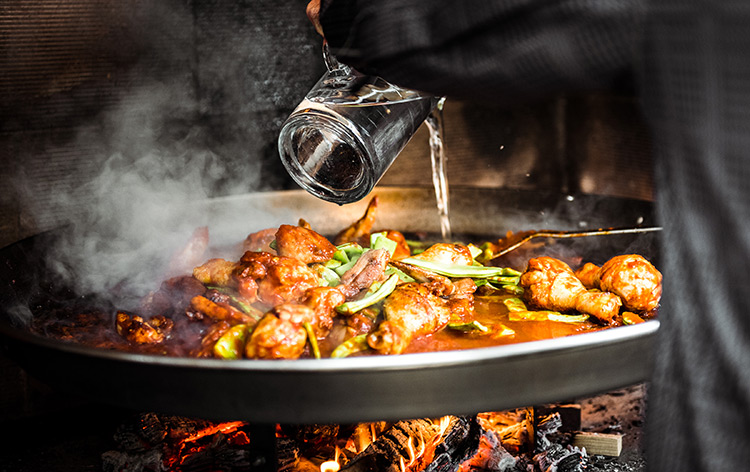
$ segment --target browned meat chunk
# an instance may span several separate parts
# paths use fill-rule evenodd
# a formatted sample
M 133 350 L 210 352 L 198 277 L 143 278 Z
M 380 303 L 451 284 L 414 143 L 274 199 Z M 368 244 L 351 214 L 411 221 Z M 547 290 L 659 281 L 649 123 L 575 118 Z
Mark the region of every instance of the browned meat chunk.
M 335 246 L 323 236 L 307 228 L 299 226 L 281 225 L 275 235 L 276 241 L 276 249 L 279 256 L 294 258 L 306 264 L 318 262 L 324 262 L 330 259 L 336 250 Z
M 214 346 L 221 336 L 225 334 L 232 326 L 231 324 L 225 321 L 219 321 L 211 325 L 206 333 L 201 340 L 201 344 L 199 349 L 192 353 L 196 357 L 214 357 Z
M 589 262 L 574 272 L 576 276 L 587 289 L 599 288 L 598 285 L 598 275 L 601 267 Z
M 158 290 L 149 294 L 143 298 L 139 311 L 142 315 L 149 316 L 163 315 L 168 316 L 185 309 L 189 304 L 190 300 L 195 296 L 204 294 L 206 290 L 205 286 L 199 281 L 191 276 L 177 276 L 169 279 L 163 282 Z
M 306 290 L 313 287 L 318 286 L 318 277 L 306 264 L 296 259 L 274 255 L 262 252 L 247 252 L 243 255 L 235 273 L 241 286 L 245 278 L 253 279 L 257 285 L 257 297 L 259 301 L 270 307 L 287 302 L 297 302 L 303 297 Z
M 605 263 L 601 268 L 589 262 L 574 273 L 587 288 L 595 288 L 618 295 L 622 300 L 625 308 L 635 311 L 648 312 L 657 308 L 660 300 L 662 289 L 662 274 L 647 260 L 640 255 L 630 254 L 614 257 Z
M 426 286 L 416 283 L 408 283 L 400 286 L 385 300 L 383 310 L 385 319 L 374 332 L 367 336 L 367 341 L 369 346 L 382 354 L 398 354 L 403 353 L 413 339 L 419 336 L 433 333 L 443 328 L 449 321 L 451 314 L 449 306 L 445 300 L 433 294 Z
M 529 260 L 527 270 L 521 275 L 520 284 L 525 290 L 524 296 L 530 304 L 543 309 L 563 312 L 575 310 L 593 316 L 609 324 L 618 313 L 622 302 L 616 295 L 604 292 L 589 292 L 566 263 L 550 257 L 538 257 Z
M 662 289 L 662 274 L 648 261 L 640 255 L 632 254 L 617 256 L 606 262 L 602 267 L 598 275 L 599 285 L 601 290 L 615 293 L 622 298 L 626 308 L 633 310 L 645 312 L 651 311 L 657 308 L 660 300 Z
M 446 264 L 467 265 L 473 264 L 473 258 L 471 252 L 468 247 L 463 245 L 450 243 L 438 243 L 431 246 L 423 252 L 411 257 L 427 261 Z
M 347 271 L 342 275 L 340 285 L 335 287 L 340 291 L 348 298 L 354 297 L 362 290 L 368 288 L 375 282 L 381 280 L 384 276 L 387 265 L 390 259 L 390 255 L 388 251 L 384 249 L 375 249 L 363 253 L 351 269 Z
M 322 339 L 329 333 L 333 323 L 333 318 L 336 316 L 335 307 L 345 302 L 345 297 L 343 293 L 336 288 L 328 287 L 315 287 L 307 290 L 301 303 L 313 310 L 313 320 L 311 323 L 314 329 L 317 338 Z
M 256 320 L 251 316 L 226 303 L 213 301 L 203 296 L 196 296 L 191 301 L 191 309 L 201 313 L 215 321 L 226 321 L 232 324 L 246 324 L 253 325 Z
M 174 325 L 171 319 L 161 316 L 153 317 L 148 323 L 141 316 L 133 315 L 121 311 L 116 314 L 116 330 L 121 336 L 130 342 L 136 344 L 154 344 L 163 342 L 166 337 L 172 329 Z
M 193 269 L 193 275 L 197 280 L 206 285 L 229 286 L 233 286 L 236 282 L 233 276 L 233 272 L 237 267 L 237 263 L 218 258 L 214 258 L 209 260 L 204 264 Z
M 243 242 L 242 246 L 243 252 L 251 251 L 256 252 L 264 251 L 265 252 L 271 252 L 270 243 L 275 239 L 275 235 L 279 228 L 268 228 L 257 232 L 249 234 Z
M 268 312 L 256 325 L 246 345 L 245 354 L 248 359 L 298 359 L 304 351 L 307 337 L 304 328 L 299 324 L 287 319 L 281 319 L 272 312 Z

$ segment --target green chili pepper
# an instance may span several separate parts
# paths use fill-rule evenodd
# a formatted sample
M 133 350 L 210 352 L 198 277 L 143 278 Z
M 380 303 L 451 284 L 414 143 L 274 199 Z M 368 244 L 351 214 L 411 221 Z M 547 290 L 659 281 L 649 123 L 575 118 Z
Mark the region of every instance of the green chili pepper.
M 389 253 L 392 257 L 397 247 L 397 243 L 391 239 L 387 238 L 387 232 L 380 232 L 371 234 L 370 243 L 370 249 L 386 249 Z
M 474 320 L 470 322 L 460 322 L 450 323 L 446 326 L 450 329 L 465 332 L 471 332 L 478 331 L 482 333 L 486 333 L 490 332 L 490 329 L 479 322 Z
M 320 359 L 321 355 L 315 334 L 312 325 L 308 322 L 303 322 L 302 325 L 305 330 L 307 335 L 307 339 L 310 345 L 313 355 L 316 359 Z
M 368 292 L 362 299 L 344 303 L 334 308 L 338 313 L 352 314 L 363 309 L 379 302 L 392 293 L 399 281 L 399 275 L 394 273 L 384 282 L 377 287 L 373 285 Z
M 417 258 L 410 257 L 401 260 L 401 262 L 419 267 L 426 270 L 448 277 L 463 277 L 478 278 L 501 277 L 514 277 L 521 274 L 511 268 L 492 267 L 492 266 L 448 264 L 422 260 Z
M 214 355 L 219 358 L 232 360 L 241 358 L 249 332 L 248 326 L 244 324 L 239 324 L 232 327 L 218 339 L 214 346 Z
M 363 352 L 369 350 L 369 347 L 366 341 L 367 334 L 362 334 L 351 338 L 341 344 L 335 348 L 331 355 L 332 358 L 343 358 L 359 352 Z
M 519 298 L 508 298 L 502 301 L 510 313 L 513 312 L 528 311 L 528 309 L 523 301 Z

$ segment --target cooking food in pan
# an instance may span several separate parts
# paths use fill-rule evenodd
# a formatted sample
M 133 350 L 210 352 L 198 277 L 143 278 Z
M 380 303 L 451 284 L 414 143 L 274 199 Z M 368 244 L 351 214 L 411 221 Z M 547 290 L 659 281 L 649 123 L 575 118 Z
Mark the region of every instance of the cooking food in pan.
M 207 228 L 197 230 L 189 244 L 174 256 L 170 270 L 184 272 L 165 279 L 159 288 L 145 296 L 135 310 L 122 310 L 115 306 L 93 307 L 68 306 L 46 311 L 46 315 L 35 318 L 33 329 L 44 335 L 110 349 L 166 355 L 234 359 L 286 359 L 399 354 L 474 348 L 564 336 L 641 322 L 656 316 L 661 292 L 661 274 L 649 261 L 637 254 L 621 254 L 598 266 L 574 256 L 566 260 L 545 256 L 528 257 L 522 266 L 495 266 L 494 252 L 502 241 L 447 243 L 406 236 L 395 229 L 375 230 L 378 198 L 373 198 L 362 217 L 332 237 L 321 235 L 302 219 L 298 225 L 283 225 L 250 234 L 230 256 L 210 254 Z

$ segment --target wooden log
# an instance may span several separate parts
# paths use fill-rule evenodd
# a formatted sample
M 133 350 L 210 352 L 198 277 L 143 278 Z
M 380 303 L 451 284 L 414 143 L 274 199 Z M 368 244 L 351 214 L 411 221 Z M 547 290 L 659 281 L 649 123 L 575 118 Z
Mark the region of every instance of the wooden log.
M 418 419 L 414 420 L 403 420 L 396 423 L 341 469 L 342 472 L 366 472 L 370 471 L 391 472 L 401 472 L 401 462 L 408 463 L 410 459 L 409 445 L 413 438 L 420 438 L 424 441 L 430 441 L 438 433 L 437 425 L 428 419 Z
M 598 455 L 618 457 L 621 453 L 622 449 L 622 434 L 611 434 L 587 432 L 580 432 L 575 434 L 572 441 L 572 445 L 579 448 L 585 448 L 588 455 Z
M 452 472 L 457 471 L 461 464 L 476 454 L 478 450 L 483 431 L 476 417 L 457 417 L 443 436 L 442 441 L 436 446 L 432 462 L 425 468 L 425 472 Z
M 399 421 L 381 435 L 363 451 L 342 468 L 341 472 L 363 472 L 367 471 L 390 472 L 401 472 L 403 463 L 407 471 L 452 472 L 457 471 L 461 463 L 476 453 L 481 435 L 482 429 L 475 417 L 449 417 L 450 424 L 442 433 L 437 423 L 427 419 Z M 418 458 L 414 458 L 414 448 L 421 449 L 423 445 L 425 449 Z M 410 442 L 414 446 L 410 452 Z

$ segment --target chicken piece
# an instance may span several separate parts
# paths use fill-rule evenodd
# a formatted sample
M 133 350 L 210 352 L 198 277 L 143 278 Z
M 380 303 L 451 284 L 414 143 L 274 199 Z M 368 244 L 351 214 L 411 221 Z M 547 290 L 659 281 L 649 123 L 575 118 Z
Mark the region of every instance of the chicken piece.
M 661 285 L 662 275 L 649 261 L 639 255 L 630 254 L 613 257 L 601 267 L 591 263 L 586 264 L 575 272 L 577 276 L 587 288 L 595 288 L 618 295 L 627 309 L 642 312 L 648 312 L 657 308 L 660 300 L 662 289 Z
M 220 321 L 211 325 L 206 333 L 201 340 L 200 348 L 192 352 L 192 356 L 201 358 L 214 357 L 214 346 L 219 339 L 233 326 L 226 321 Z
M 520 279 L 520 285 L 525 289 L 524 296 L 529 303 L 539 308 L 543 309 L 563 312 L 575 310 L 593 316 L 606 323 L 611 323 L 615 315 L 617 315 L 622 302 L 616 295 L 605 292 L 589 292 L 566 263 L 550 257 L 539 257 L 529 260 L 528 267 Z
M 273 312 L 269 312 L 258 322 L 245 346 L 245 357 L 252 359 L 295 359 L 300 357 L 304 351 L 307 338 L 306 331 L 301 325 L 290 320 L 277 317 Z
M 301 303 L 313 310 L 313 319 L 311 323 L 318 339 L 322 339 L 329 333 L 333 323 L 333 318 L 336 316 L 335 307 L 345 302 L 345 296 L 339 289 L 332 287 L 314 287 L 306 291 Z
M 318 286 L 318 277 L 305 263 L 293 258 L 278 256 L 262 252 L 246 252 L 242 257 L 234 273 L 237 278 L 240 287 L 250 282 L 244 279 L 253 279 L 257 285 L 257 299 L 261 302 L 270 307 L 287 302 L 299 302 L 307 289 Z
M 376 330 L 367 336 L 367 342 L 370 347 L 382 354 L 402 354 L 413 339 L 419 336 L 433 333 L 443 328 L 449 321 L 451 314 L 450 308 L 445 300 L 433 294 L 428 287 L 417 283 L 408 283 L 397 287 L 391 295 L 384 301 L 383 310 L 385 320 L 380 324 Z
M 276 250 L 279 256 L 294 258 L 306 264 L 318 262 L 324 262 L 330 259 L 336 250 L 335 246 L 323 236 L 312 230 L 301 226 L 281 225 L 275 235 L 276 243 Z
M 581 281 L 585 288 L 590 289 L 598 288 L 598 275 L 601 268 L 595 264 L 589 262 L 574 272 L 577 278 Z
M 205 315 L 215 321 L 226 321 L 232 324 L 247 324 L 251 326 L 255 324 L 256 320 L 251 316 L 243 312 L 227 303 L 214 301 L 210 300 L 204 296 L 196 296 L 191 301 L 190 308 Z
M 161 316 L 154 317 L 147 323 L 142 317 L 135 315 L 131 315 L 120 310 L 116 315 L 116 329 L 118 334 L 130 342 L 136 344 L 155 344 L 163 342 L 171 331 L 174 325 L 171 319 Z
M 193 276 L 202 283 L 208 285 L 226 286 L 230 287 L 235 285 L 236 281 L 233 276 L 233 273 L 237 267 L 237 263 L 218 258 L 214 258 L 209 260 L 203 264 L 193 269 Z
M 338 233 L 334 240 L 335 245 L 339 245 L 350 242 L 357 242 L 364 246 L 369 246 L 369 236 L 373 227 L 376 217 L 378 201 L 378 197 L 374 196 L 370 201 L 363 216 L 351 225 Z
M 658 308 L 662 291 L 662 274 L 648 261 L 640 255 L 630 254 L 614 257 L 602 265 L 597 278 L 599 287 L 602 291 L 606 291 L 614 293 L 621 297 L 626 308 L 635 311 L 648 312 Z
M 271 242 L 273 242 L 278 228 L 268 228 L 263 230 L 249 234 L 243 242 L 242 247 L 243 253 L 248 251 L 259 252 L 263 251 L 266 252 L 271 252 L 272 250 L 270 246 Z
M 476 283 L 470 277 L 453 281 L 453 291 L 449 296 L 446 301 L 452 317 L 461 319 L 465 321 L 469 321 L 473 318 L 474 312 L 474 294 L 477 289 Z
M 169 279 L 163 282 L 158 290 L 150 293 L 141 300 L 139 312 L 146 316 L 150 316 L 163 315 L 168 316 L 184 310 L 194 296 L 204 294 L 207 288 L 199 281 L 191 276 L 178 276 Z
M 342 275 L 340 284 L 336 288 L 344 294 L 346 298 L 350 298 L 360 293 L 364 289 L 368 288 L 375 282 L 384 279 L 385 270 L 390 259 L 390 253 L 385 249 L 375 249 L 364 252 L 351 269 L 348 270 Z
M 396 261 L 391 261 L 391 265 L 397 268 L 414 279 L 416 282 L 429 285 L 431 291 L 437 295 L 451 295 L 455 290 L 453 283 L 449 278 L 410 264 L 407 264 Z
M 469 265 L 473 265 L 473 258 L 471 252 L 467 246 L 451 243 L 438 243 L 431 246 L 421 253 L 412 257 L 417 259 L 444 264 Z

